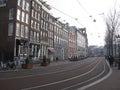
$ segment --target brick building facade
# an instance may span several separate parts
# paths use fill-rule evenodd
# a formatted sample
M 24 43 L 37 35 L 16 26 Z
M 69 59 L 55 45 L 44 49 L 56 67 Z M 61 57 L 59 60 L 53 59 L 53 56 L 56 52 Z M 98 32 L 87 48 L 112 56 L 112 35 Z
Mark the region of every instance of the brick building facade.
M 74 51 L 74 55 L 76 54 L 76 50 L 77 50 L 75 46 L 77 42 L 75 40 L 77 35 L 74 34 L 74 39 L 71 39 L 74 45 L 71 47 L 74 49 L 69 50 L 69 38 L 72 37 L 68 35 L 72 32 L 69 33 L 69 26 L 68 24 L 64 24 L 51 15 L 50 11 L 51 9 L 49 5 L 45 2 L 42 0 L 0 0 L 0 13 L 1 11 L 0 18 L 0 60 L 6 61 L 13 60 L 17 57 L 19 60 L 23 60 L 28 57 L 30 57 L 34 60 L 42 60 L 43 56 L 47 56 L 45 57 L 50 58 L 51 61 L 55 60 L 57 56 L 59 59 L 60 60 L 64 60 L 68 59 L 68 54 Z

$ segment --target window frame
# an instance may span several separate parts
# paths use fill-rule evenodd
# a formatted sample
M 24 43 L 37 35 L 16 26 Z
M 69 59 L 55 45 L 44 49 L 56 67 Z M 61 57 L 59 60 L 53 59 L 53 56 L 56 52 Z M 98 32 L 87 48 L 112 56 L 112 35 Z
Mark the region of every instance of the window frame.
M 13 36 L 13 34 L 14 24 L 13 23 L 9 23 L 8 26 L 8 36 Z
M 14 8 L 10 8 L 9 11 L 9 20 L 13 20 L 14 18 Z
M 20 28 L 20 23 L 16 23 L 16 36 L 20 36 L 20 31 L 21 33 Z M 19 26 L 18 27 L 18 25 L 19 25 Z

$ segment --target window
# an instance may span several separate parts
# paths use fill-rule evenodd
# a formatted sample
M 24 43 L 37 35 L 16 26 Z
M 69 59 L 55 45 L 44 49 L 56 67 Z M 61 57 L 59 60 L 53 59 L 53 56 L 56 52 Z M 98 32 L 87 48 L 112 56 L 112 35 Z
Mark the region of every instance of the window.
M 30 3 L 26 2 L 26 11 L 30 12 L 29 11 L 29 4 Z
M 9 23 L 8 30 L 8 36 L 12 36 L 13 34 L 13 23 Z
M 9 9 L 9 20 L 12 20 L 14 17 L 14 8 L 10 8 L 12 9 Z
M 43 25 L 43 29 L 45 29 L 46 23 L 44 20 Z
M 38 5 L 38 10 L 40 10 L 40 5 Z
M 55 34 L 54 39 L 55 43 L 57 39 L 56 40 L 57 36 Z
M 30 41 L 33 41 L 33 31 L 30 31 Z
M 36 29 L 37 24 L 36 20 L 34 24 L 34 29 Z
M 43 32 L 43 37 L 45 37 L 45 32 Z
M 36 30 L 38 30 L 38 22 L 36 22 Z
M 34 17 L 34 10 L 32 8 L 32 17 Z
M 34 3 L 35 4 L 33 0 L 32 2 L 32 6 L 34 7 Z
M 37 20 L 37 12 L 35 10 L 35 17 Z
M 28 38 L 29 33 L 28 28 L 28 26 L 25 26 L 25 38 Z
M 46 33 L 46 38 L 48 38 L 48 33 Z
M 25 9 L 25 5 L 26 7 L 25 2 L 26 4 L 25 0 L 23 0 L 22 3 L 22 9 L 26 10 Z
M 47 31 L 48 29 L 48 23 L 46 23 L 45 28 Z
M 28 25 L 29 21 L 29 17 L 27 13 L 26 15 L 25 21 Z
M 35 7 L 37 10 L 37 6 L 38 6 L 36 2 Z
M 39 33 L 37 33 L 37 42 L 39 42 Z
M 7 1 L 8 0 L 0 0 L 0 5 L 5 5 Z
M 51 31 L 50 37 L 52 38 L 52 33 Z
M 25 20 L 25 14 L 26 13 L 22 12 L 22 22 L 26 21 Z
M 0 7 L 2 7 L 6 6 L 7 0 L 0 0 Z
M 43 18 L 44 11 L 42 11 L 41 17 Z
M 21 6 L 21 0 L 18 0 L 18 6 Z
M 48 20 L 49 19 L 49 15 L 47 13 L 46 15 L 46 20 Z
M 21 25 L 21 37 L 24 37 L 24 25 Z
M 31 28 L 34 28 L 34 23 L 32 19 L 31 22 Z
M 34 41 L 36 41 L 36 32 L 34 32 Z
M 39 22 L 38 24 L 37 22 L 37 30 L 40 30 L 39 26 L 40 28 L 40 26 Z
M 20 24 L 18 23 L 16 23 L 16 36 L 20 36 Z
M 48 32 L 48 37 L 50 37 L 50 32 Z
M 40 22 L 40 14 L 38 12 L 38 19 Z
M 43 30 L 43 20 L 41 20 L 41 27 Z
M 18 8 L 17 10 L 17 20 L 20 20 L 21 18 L 21 12 Z
M 42 38 L 43 33 L 41 30 L 41 36 Z

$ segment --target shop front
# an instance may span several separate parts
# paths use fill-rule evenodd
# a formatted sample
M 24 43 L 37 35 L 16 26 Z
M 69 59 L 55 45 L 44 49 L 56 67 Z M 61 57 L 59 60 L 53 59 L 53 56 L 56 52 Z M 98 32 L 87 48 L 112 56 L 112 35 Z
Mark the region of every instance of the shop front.
M 52 57 L 54 57 L 55 49 L 51 47 L 48 47 L 48 59 L 49 57 L 50 61 L 53 61 L 54 58 Z
M 28 57 L 29 53 L 28 48 L 29 50 L 29 42 L 26 40 L 20 39 L 16 39 L 15 41 L 14 54 L 14 59 L 17 60 L 15 59 L 20 60 L 17 62 L 22 62 L 20 63 L 24 62 L 27 57 Z
M 40 44 L 30 43 L 29 48 L 29 55 L 32 59 L 34 63 L 34 61 L 39 61 L 40 54 L 41 50 L 41 45 Z

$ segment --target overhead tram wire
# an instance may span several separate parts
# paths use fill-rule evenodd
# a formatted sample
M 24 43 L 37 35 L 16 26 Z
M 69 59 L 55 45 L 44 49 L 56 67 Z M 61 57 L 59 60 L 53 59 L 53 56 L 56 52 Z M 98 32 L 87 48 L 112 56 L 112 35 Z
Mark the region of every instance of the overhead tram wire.
M 77 18 L 75 18 L 64 12 L 52 6 L 50 7 L 56 10 L 64 15 L 69 17 L 74 20 L 78 23 L 83 27 L 83 25 L 79 22 Z
M 91 15 L 83 6 L 80 2 L 79 0 L 76 0 L 80 7 L 82 7 L 83 11 L 84 10 L 90 17 Z
M 82 7 L 82 8 L 91 19 L 92 19 L 93 16 L 86 10 L 80 2 L 79 0 L 76 0 L 80 7 Z M 93 18 L 93 22 L 96 22 L 95 18 L 94 20 Z

